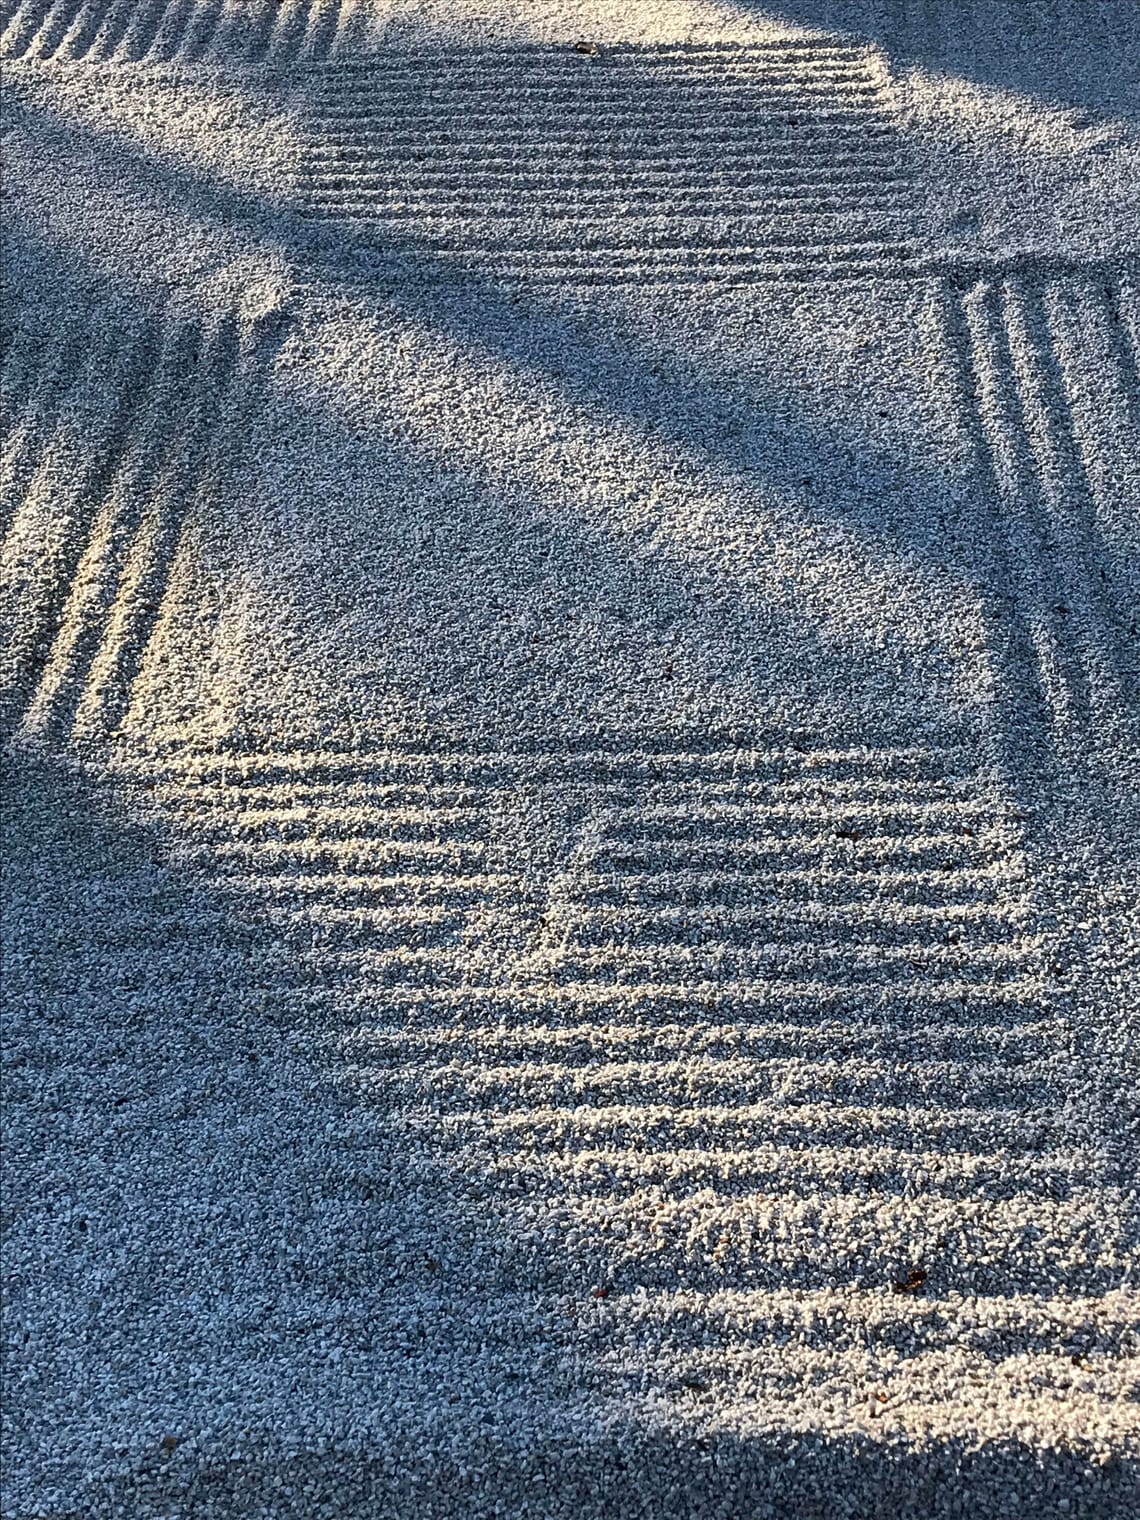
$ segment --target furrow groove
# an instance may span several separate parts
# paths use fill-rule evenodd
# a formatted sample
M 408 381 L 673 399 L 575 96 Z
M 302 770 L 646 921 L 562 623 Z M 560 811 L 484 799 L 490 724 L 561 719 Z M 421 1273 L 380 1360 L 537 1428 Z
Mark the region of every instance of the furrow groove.
M 313 94 L 309 147 L 299 191 L 302 208 L 325 228 L 344 228 L 347 282 L 364 277 L 359 255 L 398 260 L 419 251 L 509 280 L 584 283 L 808 280 L 906 274 L 911 256 L 910 189 L 902 147 L 879 56 L 853 47 L 823 58 L 811 49 L 622 49 L 605 50 L 605 67 L 594 69 L 568 49 L 491 50 L 464 55 L 426 50 L 377 63 L 374 71 L 329 69 Z M 772 203 L 763 186 L 773 178 L 796 188 L 799 237 L 786 231 L 791 198 Z M 638 216 L 638 202 L 650 200 L 652 214 Z M 825 187 L 825 197 L 805 192 L 808 185 Z

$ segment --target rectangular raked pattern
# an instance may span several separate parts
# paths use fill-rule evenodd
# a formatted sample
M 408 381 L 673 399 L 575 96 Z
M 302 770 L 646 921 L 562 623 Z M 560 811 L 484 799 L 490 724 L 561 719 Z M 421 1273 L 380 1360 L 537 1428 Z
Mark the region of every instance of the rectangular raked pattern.
M 238 904 L 270 916 L 305 968 L 306 1000 L 339 1078 L 438 1165 L 454 1167 L 457 1187 L 502 1234 L 504 1287 L 526 1285 L 592 1305 L 579 1327 L 598 1378 L 711 1379 L 724 1393 L 768 1398 L 795 1356 L 809 1356 L 812 1377 L 779 1393 L 781 1407 L 854 1355 L 867 1377 L 898 1372 L 900 1340 L 949 1410 L 960 1378 L 1001 1372 L 1004 1355 L 1049 1383 L 1067 1369 L 1057 1349 L 1078 1353 L 1129 1323 L 1113 1199 L 1100 1182 L 1094 1139 L 1062 1112 L 1076 1069 L 1024 877 L 1017 815 L 951 757 L 924 750 L 724 750 L 701 752 L 205 757 L 145 766 L 158 805 Z M 570 844 L 542 893 L 523 877 L 498 824 L 523 787 L 547 788 L 565 813 Z M 968 1336 L 953 1331 L 955 1295 L 979 1295 Z M 927 1272 L 921 1304 L 891 1289 Z
M 357 0 L 54 0 L 10 0 L 0 11 L 0 56 L 6 59 L 135 63 L 179 62 L 221 65 L 323 61 L 338 51 L 357 10 Z
M 242 432 L 282 332 L 275 318 L 259 322 L 228 309 L 199 319 L 166 313 L 114 323 L 78 321 L 46 333 L 41 314 L 13 304 L 0 369 L 4 409 L 0 474 L 3 492 L 0 538 L 1 635 L 0 694 L 4 728 L 31 742 L 105 744 L 125 717 L 149 646 L 168 607 L 171 578 L 189 521 L 218 501 L 240 458 Z
M 343 229 L 357 247 L 395 261 L 436 258 L 511 278 L 594 283 L 719 279 L 731 282 L 894 275 L 908 270 L 910 195 L 883 56 L 865 45 L 826 41 L 755 46 L 612 46 L 586 57 L 571 46 L 393 50 L 371 61 L 331 67 L 316 77 L 311 141 L 300 190 L 305 214 Z
M 1140 471 L 1140 265 L 1123 271 L 1062 269 L 1029 261 L 1016 265 L 949 271 L 931 282 L 929 293 L 934 365 L 971 452 L 972 500 L 989 504 L 988 520 L 978 524 L 978 539 L 992 546 L 991 592 L 1017 609 L 1025 630 L 1022 651 L 1010 650 L 1008 677 L 1038 702 L 1044 733 L 1061 764 L 1080 764 L 1098 750 L 1112 757 L 1131 752 L 1137 742 L 1140 699 L 1140 590 L 1133 544 Z

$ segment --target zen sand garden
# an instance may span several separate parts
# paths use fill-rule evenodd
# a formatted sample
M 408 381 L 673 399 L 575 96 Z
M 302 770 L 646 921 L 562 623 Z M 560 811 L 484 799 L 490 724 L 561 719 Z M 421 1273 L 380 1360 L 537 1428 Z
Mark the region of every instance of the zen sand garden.
M 1124 0 L 4 0 L 3 735 L 5 776 L 5 1516 L 13 1520 L 1116 1520 L 1140 1511 L 1140 795 L 1140 11 Z

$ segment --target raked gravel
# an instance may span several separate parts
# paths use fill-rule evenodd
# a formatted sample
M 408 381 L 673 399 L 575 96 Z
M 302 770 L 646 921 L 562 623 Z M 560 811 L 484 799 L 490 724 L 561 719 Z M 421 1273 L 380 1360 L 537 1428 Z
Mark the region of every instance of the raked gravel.
M 1140 1508 L 1138 652 L 1140 477 L 1140 28 L 1121 3 L 471 3 L 25 3 L 4 7 L 6 211 L 4 348 L 5 1137 L 5 1515 L 17 1520 L 576 1517 L 829 1520 L 1124 1516 Z

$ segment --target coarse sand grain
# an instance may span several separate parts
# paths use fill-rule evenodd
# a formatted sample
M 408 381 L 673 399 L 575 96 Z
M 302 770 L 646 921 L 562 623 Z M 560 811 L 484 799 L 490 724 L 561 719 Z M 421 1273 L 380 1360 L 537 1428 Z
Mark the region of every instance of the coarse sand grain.
M 1140 749 L 1140 26 L 1131 0 L 480 0 L 16 0 L 0 9 L 5 177 L 3 519 L 5 1516 L 20 1520 L 1113 1520 L 1140 1511 Z

